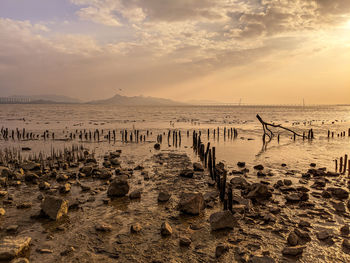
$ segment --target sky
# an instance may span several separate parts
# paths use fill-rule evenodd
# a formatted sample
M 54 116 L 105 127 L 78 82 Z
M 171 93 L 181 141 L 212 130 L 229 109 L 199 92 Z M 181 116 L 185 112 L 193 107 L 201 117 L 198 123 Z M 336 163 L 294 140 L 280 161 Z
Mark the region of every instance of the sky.
M 106 99 L 117 93 L 129 96 L 141 95 L 168 98 L 180 101 L 199 100 L 209 100 L 231 103 L 241 102 L 251 104 L 301 104 L 304 99 L 307 104 L 350 104 L 350 0 L 109 0 L 0 0 L 0 96 L 53 94 L 70 96 L 84 100 Z

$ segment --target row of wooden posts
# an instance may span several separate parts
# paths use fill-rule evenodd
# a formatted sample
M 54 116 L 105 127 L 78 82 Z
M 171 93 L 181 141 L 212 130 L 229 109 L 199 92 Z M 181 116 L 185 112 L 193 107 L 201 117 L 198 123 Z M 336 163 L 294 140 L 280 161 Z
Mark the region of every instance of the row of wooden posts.
M 216 182 L 216 186 L 219 192 L 219 196 L 221 201 L 224 205 L 224 210 L 230 210 L 232 213 L 233 201 L 233 196 L 232 189 L 231 185 L 227 183 L 227 171 L 226 171 L 223 163 L 216 163 L 216 148 L 210 146 L 209 140 L 206 145 L 202 142 L 201 137 L 201 133 L 199 132 L 193 131 L 193 151 L 197 154 L 204 165 L 205 168 L 208 169 L 211 179 Z
M 335 134 L 335 132 L 328 130 L 328 138 L 334 138 L 336 134 L 337 136 L 338 137 L 346 137 L 346 131 L 343 131 L 339 133 Z M 348 137 L 350 137 L 350 127 L 348 130 Z
M 339 160 L 339 167 L 338 164 L 338 159 L 335 159 L 335 168 L 336 172 L 339 172 L 341 174 L 345 174 L 347 170 L 348 171 L 348 175 L 350 175 L 350 160 L 348 160 L 348 155 L 346 154 L 345 153 L 344 157 L 340 157 Z

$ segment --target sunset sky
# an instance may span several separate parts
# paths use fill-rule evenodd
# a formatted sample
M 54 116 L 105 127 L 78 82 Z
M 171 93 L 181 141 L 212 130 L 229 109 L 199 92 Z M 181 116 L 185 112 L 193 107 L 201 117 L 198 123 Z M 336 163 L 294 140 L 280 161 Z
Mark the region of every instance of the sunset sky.
M 65 95 L 86 100 L 112 97 L 121 88 L 121 95 L 142 95 L 169 98 L 181 101 L 194 100 L 212 100 L 224 102 L 237 102 L 240 98 L 244 103 L 261 104 L 301 104 L 304 97 L 307 104 L 350 104 L 350 0 L 0 0 L 0 96 L 16 95 L 49 94 Z

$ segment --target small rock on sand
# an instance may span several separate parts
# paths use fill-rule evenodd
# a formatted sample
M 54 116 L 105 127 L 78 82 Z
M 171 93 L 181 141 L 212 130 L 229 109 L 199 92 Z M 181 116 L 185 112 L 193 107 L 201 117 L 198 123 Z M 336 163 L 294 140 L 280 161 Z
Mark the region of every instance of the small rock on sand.
M 181 212 L 192 215 L 198 215 L 204 208 L 204 199 L 202 194 L 200 193 L 183 193 L 180 198 L 180 202 L 179 203 L 178 208 Z
M 107 192 L 107 195 L 113 197 L 121 197 L 126 195 L 129 191 L 129 185 L 127 180 L 124 176 L 120 176 L 113 180 L 110 185 Z
M 223 229 L 227 229 L 225 228 L 231 229 L 234 227 L 235 221 L 235 220 L 231 212 L 229 211 L 220 211 L 222 212 L 217 212 L 212 214 L 209 219 L 211 227 L 211 228 L 213 231 Z
M 172 229 L 170 225 L 168 224 L 170 223 L 164 222 L 163 222 L 161 226 L 161 235 L 164 236 L 168 236 L 172 234 Z
M 53 220 L 59 220 L 60 218 L 68 213 L 68 201 L 65 200 L 57 197 L 51 196 L 46 196 L 44 200 L 41 205 L 41 208 L 44 214 L 48 216 Z

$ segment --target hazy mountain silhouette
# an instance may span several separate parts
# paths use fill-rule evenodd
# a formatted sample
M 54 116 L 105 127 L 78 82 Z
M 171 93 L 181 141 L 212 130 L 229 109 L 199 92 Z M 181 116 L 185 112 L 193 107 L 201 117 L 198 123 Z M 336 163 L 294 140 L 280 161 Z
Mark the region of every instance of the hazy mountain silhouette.
M 57 95 L 53 95 L 50 94 L 46 95 L 34 95 L 26 96 L 18 95 L 11 96 L 8 98 L 26 98 L 31 100 L 30 104 L 31 103 L 75 103 L 81 103 L 81 101 L 79 99 L 73 98 L 67 96 Z
M 154 105 L 157 106 L 163 106 L 161 105 L 168 106 L 166 105 L 172 106 L 185 105 L 184 103 L 178 102 L 168 99 L 158 98 L 152 97 L 136 96 L 130 97 L 117 94 L 116 95 L 108 99 L 102 100 L 97 100 L 88 102 L 88 104 L 107 104 L 118 105 L 137 106 L 135 105 L 150 106 Z

